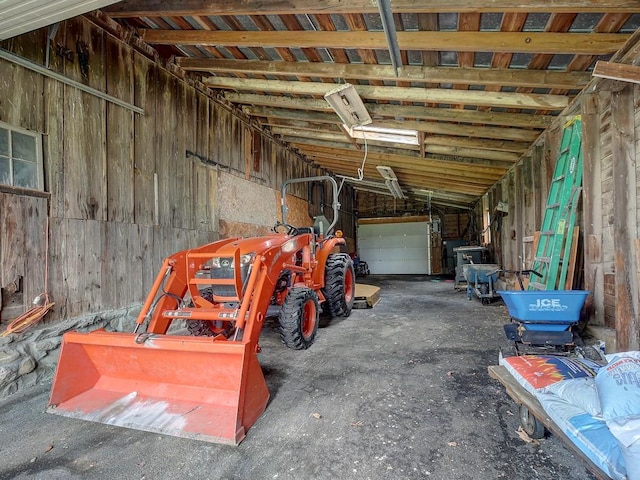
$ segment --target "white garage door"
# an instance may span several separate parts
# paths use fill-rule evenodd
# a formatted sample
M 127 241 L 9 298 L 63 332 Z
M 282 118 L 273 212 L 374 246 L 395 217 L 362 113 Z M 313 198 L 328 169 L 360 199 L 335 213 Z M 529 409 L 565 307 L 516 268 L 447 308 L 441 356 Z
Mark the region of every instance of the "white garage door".
M 430 274 L 430 224 L 426 222 L 410 222 L 406 223 L 387 223 L 365 224 L 359 225 L 357 233 L 359 255 L 362 260 L 366 261 L 372 274 Z

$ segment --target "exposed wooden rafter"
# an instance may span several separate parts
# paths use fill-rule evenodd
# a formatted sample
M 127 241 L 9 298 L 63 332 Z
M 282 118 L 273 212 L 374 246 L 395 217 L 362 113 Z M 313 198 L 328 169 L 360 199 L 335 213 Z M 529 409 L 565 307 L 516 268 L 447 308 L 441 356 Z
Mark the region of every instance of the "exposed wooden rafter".
M 439 193 L 432 198 L 444 205 L 469 206 L 488 190 L 529 151 L 542 134 L 586 87 L 615 89 L 640 79 L 637 69 L 622 59 L 635 47 L 640 14 L 640 0 L 494 0 L 485 3 L 466 0 L 392 0 L 391 7 L 403 66 L 395 73 L 387 54 L 387 40 L 379 24 L 378 4 L 372 0 L 241 0 L 124 0 L 105 9 L 108 21 L 122 24 L 133 40 L 158 53 L 172 67 L 201 86 L 208 87 L 220 101 L 235 108 L 313 162 L 337 174 L 353 176 L 361 164 L 365 141 L 351 137 L 322 95 L 345 81 L 354 85 L 373 121 L 373 127 L 416 130 L 417 141 L 413 145 L 371 137 L 366 142 L 372 165 L 367 160 L 368 190 L 387 194 L 372 161 L 396 165 L 401 185 L 407 194 L 427 189 Z M 600 82 L 593 76 L 614 79 Z
M 497 69 L 409 66 L 399 67 L 397 77 L 392 66 L 386 65 L 378 65 L 300 62 L 258 61 L 180 57 L 175 60 L 184 70 L 213 73 L 245 73 L 243 74 L 356 79 L 423 82 L 428 83 L 460 83 L 478 85 L 507 85 L 519 87 L 576 89 L 585 87 L 591 76 L 585 72 L 564 72 Z
M 511 108 L 560 110 L 568 106 L 568 97 L 558 95 L 485 92 L 475 90 L 463 91 L 456 91 L 449 89 L 431 89 L 400 87 L 372 86 L 355 85 L 358 95 L 365 99 L 392 101 L 429 102 L 444 104 L 469 105 Z M 259 91 L 303 95 L 316 95 L 321 96 L 340 85 L 314 82 L 291 82 L 275 80 L 265 80 L 213 77 L 204 78 L 204 84 L 212 88 L 255 92 Z
M 633 83 L 640 83 L 640 66 L 619 63 L 598 61 L 593 71 L 593 76 L 596 77 Z
M 610 33 L 552 33 L 530 32 L 397 32 L 397 39 L 400 50 L 420 50 L 424 51 L 451 50 L 467 52 L 511 52 L 561 54 L 601 55 L 615 53 L 625 42 L 630 35 Z M 144 41 L 151 44 L 196 45 L 250 47 L 283 47 L 295 45 L 301 48 L 346 48 L 387 49 L 385 34 L 381 32 L 361 31 L 328 32 L 320 31 L 250 31 L 165 30 L 155 29 L 142 29 L 138 32 Z
M 444 108 L 422 107 L 410 105 L 384 105 L 367 103 L 366 107 L 370 114 L 376 118 L 395 117 L 452 122 L 458 122 L 543 129 L 551 125 L 553 117 L 549 115 L 519 114 L 496 112 L 482 112 L 471 110 L 452 110 Z M 315 99 L 282 97 L 265 95 L 227 92 L 223 96 L 229 101 L 246 105 L 243 109 L 250 116 L 302 119 L 326 123 L 334 123 L 338 120 L 335 114 L 321 113 L 316 111 L 333 112 L 324 100 Z
M 325 0 L 321 2 L 314 0 L 286 0 L 275 2 L 266 2 L 262 0 L 244 0 L 240 3 L 236 0 L 182 0 L 178 2 L 168 2 L 160 0 L 124 0 L 106 9 L 109 15 L 113 17 L 161 16 L 240 15 L 311 14 L 378 13 L 377 4 L 370 0 Z M 639 8 L 637 0 L 556 0 L 552 2 L 548 0 L 499 0 L 483 3 L 465 0 L 394 0 L 391 6 L 394 13 L 406 12 L 419 13 L 464 12 L 566 12 L 570 13 L 581 12 L 636 12 Z

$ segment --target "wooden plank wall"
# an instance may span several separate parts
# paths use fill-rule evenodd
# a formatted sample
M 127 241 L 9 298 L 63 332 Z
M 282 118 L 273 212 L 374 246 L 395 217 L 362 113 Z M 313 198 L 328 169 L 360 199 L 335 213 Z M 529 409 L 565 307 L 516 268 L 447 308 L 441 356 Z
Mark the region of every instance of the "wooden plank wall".
M 559 126 L 562 119 L 558 119 L 555 125 L 545 132 L 536 143 L 505 176 L 487 192 L 488 203 L 492 221 L 490 228 L 492 242 L 488 246 L 491 258 L 505 269 L 514 270 L 528 268 L 532 255 L 532 244 L 523 240 L 533 236 L 540 227 L 547 201 L 548 189 L 557 157 L 561 131 Z M 509 213 L 501 215 L 495 212 L 499 201 L 508 204 Z M 482 222 L 481 215 L 481 208 L 475 208 L 474 213 L 478 222 Z M 516 280 L 510 277 L 512 282 Z
M 618 351 L 638 349 L 640 344 L 640 170 L 638 163 L 640 148 L 640 125 L 639 86 L 608 82 L 588 94 L 581 95 L 576 109 L 582 114 L 584 174 L 582 202 L 578 214 L 577 223 L 581 229 L 584 263 L 584 278 L 582 287 L 594 293 L 588 299 L 587 308 L 590 324 L 615 328 Z M 492 210 L 499 201 L 508 201 L 510 210 L 508 216 L 504 217 L 500 232 L 496 232 L 497 224 L 492 230 L 491 252 L 508 268 L 519 265 L 521 255 L 526 252 L 513 239 L 527 236 L 540 228 L 561 135 L 564 118 L 560 118 L 540 138 L 537 143 L 509 173 L 488 192 L 488 202 Z M 474 214 L 481 215 L 477 208 Z
M 61 23 L 54 41 L 75 53 L 72 61 L 51 53 L 51 69 L 144 109 L 143 116 L 5 61 L 0 60 L 0 85 L 8 102 L 0 101 L 0 121 L 43 134 L 46 194 L 28 195 L 0 191 L 0 284 L 6 294 L 22 279 L 22 305 L 27 306 L 44 288 L 45 242 L 46 222 L 49 215 L 49 290 L 57 305 L 46 318 L 48 322 L 92 312 L 116 309 L 142 302 L 164 257 L 174 252 L 213 241 L 221 236 L 220 218 L 227 216 L 233 205 L 219 203 L 219 185 L 225 175 L 243 180 L 245 189 L 235 192 L 241 199 L 265 188 L 275 196 L 284 179 L 324 174 L 284 146 L 259 133 L 259 141 L 254 142 L 256 127 L 193 85 L 154 62 L 146 53 L 130 46 L 81 17 Z M 47 31 L 41 30 L 0 43 L 2 47 L 43 65 Z M 341 200 L 344 213 L 340 221 L 346 236 L 355 237 L 353 221 L 353 191 L 345 186 Z M 295 185 L 291 193 L 303 201 L 295 202 L 294 209 L 306 212 L 307 186 Z M 254 210 L 260 213 L 262 205 L 256 204 Z

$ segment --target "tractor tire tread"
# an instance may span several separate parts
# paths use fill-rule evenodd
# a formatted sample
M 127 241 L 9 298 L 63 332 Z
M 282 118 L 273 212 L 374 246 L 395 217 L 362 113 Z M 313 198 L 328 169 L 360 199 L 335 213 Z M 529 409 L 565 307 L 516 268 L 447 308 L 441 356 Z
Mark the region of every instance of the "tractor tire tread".
M 186 323 L 187 329 L 192 336 L 204 336 L 211 337 L 216 335 L 212 330 L 209 325 L 209 321 L 199 320 L 188 320 Z
M 345 276 L 348 268 L 351 270 L 351 278 L 355 280 L 355 274 L 352 259 L 346 254 L 330 254 L 326 262 L 325 273 L 325 286 L 323 290 L 329 315 L 334 318 L 339 316 L 348 317 L 351 313 L 352 308 L 355 295 L 352 295 L 351 301 L 347 302 L 345 298 Z
M 319 313 L 320 309 L 317 295 L 312 289 L 305 287 L 294 287 L 288 293 L 282 306 L 279 316 L 279 330 L 281 339 L 284 345 L 295 350 L 303 350 L 308 348 L 314 343 L 319 321 Z M 303 334 L 303 317 L 305 303 L 311 299 L 315 304 L 315 308 L 316 316 L 312 334 L 307 339 Z

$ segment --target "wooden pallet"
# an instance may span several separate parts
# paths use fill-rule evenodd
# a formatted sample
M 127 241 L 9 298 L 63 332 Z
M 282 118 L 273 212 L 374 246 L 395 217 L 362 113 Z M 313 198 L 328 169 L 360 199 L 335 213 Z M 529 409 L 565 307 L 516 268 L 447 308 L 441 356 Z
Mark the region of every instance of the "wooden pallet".
M 605 480 L 610 478 L 580 450 L 546 413 L 539 401 L 521 385 L 517 381 L 504 366 L 494 365 L 488 367 L 489 376 L 499 381 L 505 388 L 507 393 L 514 401 L 517 405 L 524 405 L 535 418 L 544 425 L 547 430 L 562 440 L 567 447 L 581 459 L 585 462 L 589 471 L 595 475 L 598 479 Z

